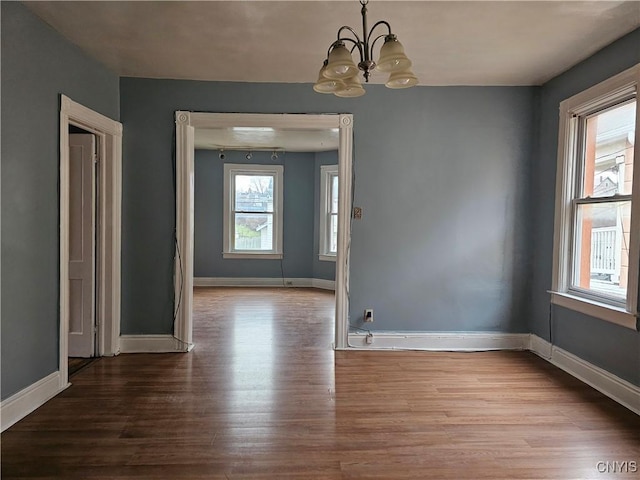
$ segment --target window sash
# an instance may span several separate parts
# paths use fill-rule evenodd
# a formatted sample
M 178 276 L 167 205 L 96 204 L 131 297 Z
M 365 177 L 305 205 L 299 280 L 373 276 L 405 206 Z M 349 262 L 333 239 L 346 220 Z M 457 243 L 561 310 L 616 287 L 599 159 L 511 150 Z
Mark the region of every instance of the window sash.
M 580 213 L 583 206 L 629 203 L 629 211 L 631 211 L 632 194 L 615 194 L 601 197 L 585 196 L 585 182 L 587 181 L 588 141 L 597 141 L 593 135 L 590 139 L 588 132 L 588 122 L 600 115 L 618 108 L 635 100 L 635 95 L 626 94 L 623 98 L 613 98 L 608 102 L 601 104 L 595 109 L 576 116 L 576 120 L 572 124 L 575 134 L 570 136 L 576 143 L 572 149 L 573 154 L 570 160 L 574 166 L 575 196 L 571 202 L 571 227 L 569 249 L 569 268 L 566 288 L 568 292 L 621 307 L 625 307 L 629 293 L 626 287 L 628 279 L 628 269 L 624 278 L 618 278 L 618 286 L 622 280 L 625 285 L 624 296 L 619 296 L 620 291 L 610 287 L 608 295 L 604 283 L 599 288 L 592 285 L 591 274 L 599 270 L 592 265 L 594 247 L 593 240 L 593 229 L 589 229 L 591 236 L 587 241 L 583 240 L 581 234 L 584 227 Z M 588 262 L 589 274 L 589 288 L 579 283 L 585 282 L 584 275 L 580 276 L 581 269 L 586 268 Z M 588 247 L 589 258 L 585 258 L 585 254 L 582 250 L 584 246 Z M 622 271 L 622 264 L 617 264 L 615 270 Z M 613 258 L 623 257 L 614 251 Z M 621 229 L 620 235 L 624 238 L 624 233 Z
M 337 197 L 337 192 L 334 192 L 334 186 L 338 188 L 337 182 L 334 181 L 338 178 L 337 172 L 335 173 L 330 172 L 327 179 L 328 183 L 329 193 L 326 207 L 327 211 L 326 218 L 327 225 L 326 226 L 326 253 L 334 255 L 337 254 L 337 241 L 333 242 L 333 226 L 336 225 L 336 238 L 337 236 L 337 205 L 334 210 L 334 197 Z M 333 247 L 335 243 L 335 249 Z
M 338 165 L 323 165 L 321 168 L 321 177 L 320 220 L 319 255 L 321 260 L 334 260 L 337 254 L 337 222 L 338 216 L 337 205 L 334 209 L 333 197 L 337 197 L 337 192 L 334 192 L 334 183 L 339 190 L 338 175 Z M 332 233 L 334 222 L 336 226 L 336 242 Z
M 570 253 L 570 263 L 569 282 L 567 291 L 578 295 L 624 308 L 630 291 L 626 287 L 624 296 L 619 295 L 620 291 L 615 288 L 615 284 L 608 285 L 605 281 L 600 285 L 592 286 L 591 274 L 595 272 L 612 276 L 619 275 L 618 284 L 622 281 L 626 286 L 628 282 L 629 270 L 624 270 L 622 261 L 626 254 L 626 264 L 628 265 L 629 246 L 625 240 L 625 234 L 623 228 L 624 222 L 623 218 L 618 219 L 617 215 L 620 214 L 620 208 L 628 204 L 628 210 L 630 214 L 632 205 L 630 198 L 624 200 L 603 199 L 574 200 L 573 219 L 572 246 Z M 594 211 L 599 206 L 613 205 L 617 203 L 619 207 L 616 211 L 616 224 L 612 226 L 592 227 L 588 230 L 590 237 L 588 243 L 589 253 L 587 261 L 589 262 L 589 287 L 581 286 L 579 280 L 582 263 L 585 259 L 581 250 L 582 246 L 581 232 L 582 228 L 582 221 L 580 207 L 594 207 Z M 607 253 L 607 248 L 599 248 L 598 242 L 594 242 L 594 234 L 605 234 L 609 232 L 608 240 L 615 240 L 611 253 Z M 613 268 L 607 268 L 597 263 L 606 264 L 613 263 Z M 593 217 L 588 219 L 593 222 Z
M 327 236 L 326 240 L 327 250 L 326 254 L 337 255 L 337 224 L 338 216 L 337 212 L 335 213 L 329 213 L 327 217 Z M 333 226 L 336 225 L 336 242 L 333 241 Z

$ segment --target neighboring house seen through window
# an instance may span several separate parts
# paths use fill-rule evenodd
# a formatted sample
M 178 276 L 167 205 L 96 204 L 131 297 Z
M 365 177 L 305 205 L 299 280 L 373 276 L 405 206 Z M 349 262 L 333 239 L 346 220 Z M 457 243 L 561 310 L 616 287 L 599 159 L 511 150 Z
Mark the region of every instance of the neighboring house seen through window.
M 224 249 L 223 258 L 282 258 L 283 167 L 279 165 L 260 165 L 224 164 L 225 181 L 224 186 Z
M 640 68 L 636 67 L 596 86 L 561 103 L 554 256 L 555 261 L 553 283 L 554 301 L 570 308 L 575 299 L 633 314 L 637 311 L 640 215 L 638 193 L 639 167 L 634 168 L 634 160 L 637 156 L 637 87 Z M 609 317 L 605 310 L 600 316 L 594 311 L 588 311 L 596 316 Z M 630 314 L 628 321 L 631 327 L 632 320 Z
M 319 260 L 335 261 L 337 253 L 338 206 L 338 165 L 323 165 L 321 168 L 321 176 L 320 223 Z

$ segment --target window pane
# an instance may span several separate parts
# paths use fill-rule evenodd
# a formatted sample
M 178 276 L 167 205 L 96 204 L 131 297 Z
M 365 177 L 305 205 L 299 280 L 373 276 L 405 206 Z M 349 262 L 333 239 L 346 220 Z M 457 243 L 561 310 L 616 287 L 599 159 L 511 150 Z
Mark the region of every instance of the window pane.
M 235 231 L 234 250 L 267 250 L 269 251 L 273 249 L 273 214 L 255 214 L 235 213 Z
M 628 275 L 631 201 L 594 204 L 578 205 L 576 226 L 573 283 L 575 287 L 591 290 L 596 293 L 624 300 L 626 296 Z
M 256 212 L 273 212 L 274 184 L 274 177 L 271 175 L 245 175 L 235 175 L 235 211 Z
M 583 174 L 583 197 L 604 197 L 619 194 L 630 195 L 632 191 L 633 161 L 633 149 L 635 137 L 635 129 L 636 101 L 633 100 L 587 118 L 585 129 L 585 147 L 584 151 L 585 159 Z
M 338 223 L 337 214 L 330 214 L 330 223 L 329 252 L 332 253 L 337 253 L 337 237 Z
M 330 213 L 338 213 L 338 175 L 333 175 L 329 178 L 331 178 L 331 188 Z

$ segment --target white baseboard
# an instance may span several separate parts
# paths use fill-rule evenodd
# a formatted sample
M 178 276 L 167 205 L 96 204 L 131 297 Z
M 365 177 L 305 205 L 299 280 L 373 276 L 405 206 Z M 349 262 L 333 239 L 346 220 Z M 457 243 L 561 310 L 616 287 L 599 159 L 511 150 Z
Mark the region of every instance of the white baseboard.
M 67 388 L 69 384 L 61 388 L 60 372 L 56 371 L 18 392 L 0 403 L 0 407 L 1 431 L 4 431 L 22 419 L 41 406 L 49 400 Z
M 312 278 L 314 279 L 311 279 L 311 286 L 314 288 L 329 290 L 335 291 L 335 281 L 333 280 L 319 279 Z
M 171 335 L 120 335 L 120 353 L 180 353 L 190 350 L 192 346 L 186 350 L 179 340 Z
M 350 333 L 348 337 L 348 345 L 359 349 L 376 350 L 417 350 L 440 351 L 475 351 L 498 350 L 526 350 L 529 346 L 529 334 L 486 332 L 444 333 L 436 332 L 414 333 L 379 332 L 373 331 L 373 344 L 366 344 L 367 333 Z
M 639 415 L 640 415 L 640 387 L 634 385 L 601 368 L 596 366 L 569 352 L 551 344 L 536 335 L 530 334 L 530 350 L 571 375 L 594 388 Z
M 548 342 L 540 337 L 534 334 L 530 334 L 530 338 L 529 345 L 528 349 L 539 356 L 547 360 L 551 359 L 552 355 L 552 344 Z
M 329 280 L 309 278 L 290 278 L 270 277 L 266 278 L 256 277 L 237 278 L 227 277 L 194 277 L 194 286 L 198 287 L 203 286 L 228 287 L 295 287 L 317 288 L 331 290 L 335 290 L 335 281 Z

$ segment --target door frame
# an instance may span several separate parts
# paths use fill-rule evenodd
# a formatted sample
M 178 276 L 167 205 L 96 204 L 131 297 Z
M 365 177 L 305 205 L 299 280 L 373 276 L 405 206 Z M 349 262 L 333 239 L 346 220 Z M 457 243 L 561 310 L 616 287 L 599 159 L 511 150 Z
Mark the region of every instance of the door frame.
M 65 388 L 68 384 L 69 289 L 68 269 L 69 253 L 69 194 L 70 186 L 69 163 L 69 126 L 74 125 L 96 135 L 98 142 L 98 159 L 96 200 L 98 204 L 96 220 L 96 319 L 97 331 L 96 356 L 111 356 L 119 353 L 121 285 L 121 206 L 122 184 L 122 124 L 92 110 L 61 94 L 60 103 L 60 262 L 60 308 L 59 357 L 60 387 Z
M 353 114 L 254 114 L 175 111 L 176 133 L 176 238 L 174 292 L 175 303 L 174 335 L 179 350 L 187 352 L 193 348 L 193 267 L 194 245 L 194 138 L 195 128 L 268 127 L 288 129 L 339 129 L 339 142 L 338 155 L 339 159 L 338 238 L 335 285 L 336 305 L 334 349 L 347 349 L 349 298 L 349 276 L 352 197 Z

